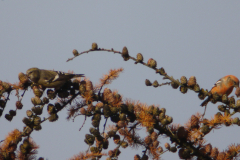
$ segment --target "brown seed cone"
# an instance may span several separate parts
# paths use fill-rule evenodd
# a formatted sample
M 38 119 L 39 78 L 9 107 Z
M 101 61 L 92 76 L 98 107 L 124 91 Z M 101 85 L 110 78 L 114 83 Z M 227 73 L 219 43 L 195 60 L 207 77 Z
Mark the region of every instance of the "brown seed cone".
M 193 128 L 197 128 L 198 130 L 199 126 L 199 118 L 194 115 L 193 116 L 192 114 L 191 119 L 190 121 L 192 130 Z
M 238 124 L 239 122 L 239 118 L 237 117 L 235 117 L 232 121 L 233 124 Z
M 164 144 L 165 148 L 169 150 L 170 148 L 170 144 L 168 143 L 166 143 Z
M 134 156 L 134 160 L 141 160 L 141 158 L 138 154 Z
M 177 82 L 172 81 L 171 84 L 171 85 L 173 89 L 177 89 L 179 86 Z
M 222 101 L 223 103 L 227 103 L 228 102 L 228 98 L 227 94 L 224 94 L 222 97 Z
M 164 112 L 163 112 L 159 114 L 159 121 L 160 121 L 162 120 L 166 117 Z
M 225 152 L 220 152 L 218 155 L 217 159 L 222 160 L 223 160 L 227 159 L 226 154 Z
M 155 140 L 153 143 L 153 148 L 157 148 L 159 144 L 159 141 Z
M 159 73 L 161 75 L 165 75 L 166 73 L 163 67 L 159 68 L 161 69 L 157 69 L 156 73 Z
M 163 149 L 160 145 L 157 150 L 161 153 L 163 152 Z
M 118 131 L 121 136 L 122 134 L 122 136 L 126 134 L 126 131 L 123 129 L 119 129 Z
M 31 101 L 34 106 L 42 104 L 42 102 L 40 98 L 36 96 L 34 97 L 33 98 L 32 96 Z
M 92 50 L 97 50 L 98 48 L 98 47 L 97 43 L 92 43 Z
M 99 127 L 99 121 L 93 120 L 92 121 L 92 126 L 95 127 Z
M 169 151 L 173 152 L 174 154 L 177 150 L 177 148 L 176 147 L 170 147 Z
M 66 90 L 61 90 L 63 91 L 58 91 L 58 97 L 61 98 L 67 98 L 69 96 L 69 92 Z
M 2 82 L 1 84 L 3 88 L 7 91 L 9 91 L 11 89 L 11 85 L 10 84 L 6 82 Z
M 196 85 L 194 85 L 193 89 L 196 93 L 200 92 L 200 87 L 197 83 Z
M 112 136 L 116 135 L 116 132 L 112 130 L 107 133 L 109 137 L 114 137 Z
M 28 78 L 27 77 L 24 73 L 20 72 L 18 75 L 19 81 L 23 84 L 27 83 L 28 82 Z
M 182 85 L 187 85 L 188 82 L 186 77 L 184 76 L 183 75 L 180 79 Z
M 120 128 L 122 128 L 126 126 L 126 122 L 125 121 L 121 121 L 121 120 L 117 122 L 117 126 Z
M 16 101 L 16 108 L 20 110 L 21 108 L 22 110 L 23 104 L 20 102 L 22 101 Z
M 38 125 L 33 127 L 34 130 L 38 131 L 42 129 L 41 125 L 40 124 Z
M 233 104 L 235 105 L 235 98 L 233 96 L 229 98 L 229 101 L 230 105 Z
M 206 96 L 202 91 L 201 93 L 202 88 L 199 93 L 198 96 L 200 100 L 204 100 Z
M 152 86 L 156 88 L 157 86 L 158 88 L 159 84 L 157 80 L 155 80 L 152 85 Z
M 127 47 L 125 47 L 127 46 L 123 47 L 122 52 L 123 53 L 121 53 L 123 58 L 124 58 L 125 61 L 129 60 L 129 53 Z
M 41 124 L 41 117 L 37 116 L 36 118 L 35 116 L 33 123 L 34 121 L 34 125 L 36 125 L 36 126 Z
M 206 134 L 210 132 L 210 129 L 208 125 L 203 125 L 201 128 L 201 132 L 204 134 Z
M 215 92 L 212 96 L 215 101 L 216 101 L 220 100 L 221 97 L 219 97 L 221 96 L 216 93 Z
M 72 52 L 74 56 L 78 56 L 79 54 L 77 50 L 75 49 L 74 48 Z
M 143 62 L 143 55 L 140 53 L 138 53 L 137 56 L 137 62 Z
M 152 84 L 147 78 L 145 81 L 146 86 L 151 86 Z
M 29 124 L 30 126 L 31 122 L 29 118 L 24 117 L 22 120 L 23 123 L 28 126 Z
M 144 142 L 148 145 L 152 143 L 152 140 L 150 136 L 146 136 L 148 137 L 145 137 Z
M 82 80 L 84 81 L 81 81 L 79 86 L 79 90 L 81 94 L 84 94 L 86 90 L 86 81 Z
M 225 112 L 226 108 L 224 105 L 219 105 L 218 108 L 219 111 L 224 112 Z
M 86 83 L 86 91 L 92 91 L 93 89 L 93 85 L 91 81 L 89 80 L 87 80 Z
M 156 132 L 152 132 L 151 137 L 152 141 L 154 141 L 158 139 L 158 134 Z
M 103 149 L 108 149 L 109 143 L 110 142 L 106 139 L 104 139 L 103 142 Z
M 31 128 L 28 126 L 24 127 L 24 131 L 23 129 L 24 133 L 23 131 L 23 136 L 27 136 L 32 132 L 32 128 Z
M 121 121 L 125 121 L 126 119 L 126 114 L 125 113 L 121 113 L 119 116 L 119 118 Z
M 177 137 L 180 139 L 186 139 L 188 135 L 188 131 L 182 126 L 178 128 L 177 133 Z
M 196 86 L 196 80 L 195 76 L 191 76 L 188 81 L 188 86 L 190 87 L 194 87 L 195 84 Z
M 56 94 L 52 89 L 48 89 L 47 91 L 47 95 L 49 99 L 53 100 L 56 96 Z
M 128 143 L 124 141 L 125 142 L 121 142 L 121 147 L 126 148 L 128 147 Z
M 43 92 L 43 90 L 42 90 L 36 86 L 33 87 L 33 92 L 35 96 L 40 97 L 42 96 Z
M 187 87 L 181 86 L 180 87 L 180 92 L 184 94 L 187 93 L 188 89 Z
M 55 114 L 50 114 L 52 115 L 48 118 L 50 122 L 54 122 L 54 121 L 58 120 L 58 116 L 55 112 Z
M 16 116 L 16 111 L 14 110 L 10 110 L 9 113 L 11 116 Z
M 37 115 L 41 115 L 42 113 L 43 108 L 41 107 L 34 106 L 34 107 L 31 108 L 31 109 L 33 112 L 34 113 Z
M 103 97 L 104 101 L 108 101 L 110 99 L 114 99 L 114 97 L 111 90 L 109 88 L 105 88 L 103 92 Z
M 4 109 L 6 105 L 6 101 L 5 100 L 1 100 L 0 98 L 0 107 Z
M 213 157 L 211 158 L 216 159 L 218 155 L 219 152 L 217 148 L 216 147 L 212 149 L 211 152 L 210 157 Z
M 51 114 L 56 112 L 56 109 L 54 105 L 52 104 L 48 104 L 47 109 L 48 113 Z
M 120 141 L 120 136 L 117 134 L 113 136 L 113 140 L 115 144 L 118 144 Z
M 182 159 L 189 159 L 190 157 L 190 151 L 186 149 L 181 148 L 178 153 L 178 154 L 181 160 Z
M 148 66 L 152 68 L 156 68 L 157 67 L 157 63 L 154 59 L 150 58 L 147 63 Z
M 48 104 L 49 103 L 49 99 L 47 97 L 43 97 L 42 101 L 44 104 Z
M 173 119 L 172 117 L 168 116 L 166 116 L 167 124 L 168 124 L 172 123 Z
M 204 150 L 205 148 L 205 154 L 209 154 L 208 155 L 211 153 L 212 149 L 212 145 L 210 143 L 206 145 L 205 144 Z
M 27 110 L 26 113 L 26 114 L 28 117 L 32 117 L 33 116 L 33 112 L 31 110 Z

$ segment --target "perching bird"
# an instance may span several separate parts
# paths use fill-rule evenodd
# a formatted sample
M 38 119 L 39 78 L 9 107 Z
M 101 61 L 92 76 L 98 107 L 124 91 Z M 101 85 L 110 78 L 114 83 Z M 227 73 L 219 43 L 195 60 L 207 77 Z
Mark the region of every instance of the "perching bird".
M 26 73 L 29 79 L 34 83 L 42 86 L 48 88 L 53 88 L 58 89 L 62 87 L 67 81 L 73 78 L 80 77 L 84 77 L 84 74 L 76 74 L 66 73 L 58 71 L 47 70 L 35 68 L 31 68 L 27 70 Z
M 209 93 L 213 94 L 216 93 L 221 96 L 223 96 L 225 94 L 229 95 L 232 91 L 234 87 L 238 88 L 239 86 L 239 80 L 236 76 L 232 75 L 228 75 L 222 78 L 217 81 L 209 92 Z M 211 96 L 209 97 L 204 101 L 203 102 L 201 105 L 202 106 L 206 106 L 209 101 L 210 101 L 212 97 Z M 236 93 L 238 92 L 235 93 L 237 97 L 240 95 Z

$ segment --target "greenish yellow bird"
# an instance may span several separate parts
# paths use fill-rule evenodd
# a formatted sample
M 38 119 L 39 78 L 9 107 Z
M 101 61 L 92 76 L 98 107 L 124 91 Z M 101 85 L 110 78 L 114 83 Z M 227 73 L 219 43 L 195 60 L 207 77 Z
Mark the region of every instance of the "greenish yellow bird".
M 41 85 L 44 87 L 49 88 L 53 88 L 58 89 L 62 87 L 67 81 L 73 78 L 82 77 L 84 77 L 84 74 L 75 74 L 67 73 L 59 71 L 46 70 L 42 69 L 35 68 L 31 68 L 27 70 L 26 73 L 28 77 L 32 82 L 36 84 Z

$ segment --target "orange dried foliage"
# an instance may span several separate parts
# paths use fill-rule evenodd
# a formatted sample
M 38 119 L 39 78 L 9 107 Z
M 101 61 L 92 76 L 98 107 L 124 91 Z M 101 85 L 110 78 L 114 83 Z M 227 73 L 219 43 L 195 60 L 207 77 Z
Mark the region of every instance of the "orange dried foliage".
M 215 115 L 214 118 L 209 119 L 211 120 L 206 120 L 203 122 L 207 123 L 208 126 L 216 128 L 220 125 L 223 124 L 227 123 L 231 124 L 231 123 L 233 119 L 232 119 L 230 114 L 226 114 L 222 115 L 218 115 L 220 116 Z
M 227 150 L 225 152 L 227 157 L 239 157 L 239 155 L 238 155 L 240 152 L 240 144 L 234 145 L 236 144 L 233 144 L 229 145 Z
M 12 152 L 16 149 L 15 147 L 13 151 L 12 144 L 15 144 L 16 142 L 16 146 L 18 141 L 21 137 L 21 132 L 17 129 L 16 129 L 14 130 L 13 131 L 8 133 L 8 135 L 7 135 L 5 140 L 3 142 L 0 147 L 1 150 L 6 152 L 9 153 L 7 152 Z
M 160 151 L 159 153 L 158 149 L 155 148 L 151 146 L 149 148 L 149 152 L 148 152 L 151 157 L 152 155 L 153 159 L 154 160 L 160 160 L 161 159 L 160 155 Z
M 98 102 L 96 105 L 96 107 L 103 108 L 103 103 L 102 102 Z
M 93 100 L 93 96 L 92 92 L 88 91 L 87 90 L 84 94 L 83 96 L 82 94 L 82 98 L 87 102 L 85 103 L 88 103 L 91 102 L 89 103 L 93 102 L 94 98 Z
M 106 127 L 106 130 L 109 131 L 113 130 L 117 130 L 117 127 L 114 125 L 108 125 L 108 127 Z
M 123 68 L 118 68 L 120 69 L 111 69 L 108 74 L 104 75 L 100 80 L 100 84 L 97 85 L 97 88 L 100 88 L 105 85 L 109 84 L 114 80 L 117 78 L 118 78 L 119 74 L 123 71 Z
M 190 118 L 187 123 L 184 124 L 185 128 L 188 130 L 192 129 L 191 128 L 191 118 Z M 198 112 L 194 115 L 200 120 L 202 116 L 202 114 Z
M 27 160 L 25 159 L 29 160 L 33 160 L 36 159 L 36 155 L 38 152 L 37 150 L 39 147 L 33 140 L 32 138 L 29 138 L 29 142 L 31 147 L 31 151 L 27 154 L 23 154 L 22 152 L 18 150 L 17 152 L 17 156 L 19 160 Z
M 139 118 L 137 119 L 141 124 L 142 126 L 149 127 L 153 127 L 153 126 L 156 122 L 157 121 L 153 118 L 153 114 L 152 116 L 149 112 L 146 112 L 149 110 L 149 106 L 145 104 L 140 103 L 136 103 L 138 104 L 134 106 L 137 106 L 133 108 L 136 108 L 137 112 L 139 112 Z

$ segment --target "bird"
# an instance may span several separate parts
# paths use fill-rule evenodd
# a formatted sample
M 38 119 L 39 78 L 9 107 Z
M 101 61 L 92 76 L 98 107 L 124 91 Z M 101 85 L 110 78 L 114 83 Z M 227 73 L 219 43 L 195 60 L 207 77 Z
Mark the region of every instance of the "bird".
M 223 77 L 217 81 L 209 92 L 212 95 L 216 93 L 220 96 L 224 96 L 222 95 L 227 94 L 227 96 L 231 93 L 234 87 L 237 88 L 239 88 L 239 80 L 236 76 L 232 75 L 228 75 Z M 209 96 L 206 100 L 202 102 L 201 106 L 206 106 L 210 100 L 211 100 L 212 96 Z M 235 93 L 238 98 L 240 96 L 237 92 L 237 90 Z
M 84 77 L 84 74 L 75 74 L 67 73 L 59 71 L 47 70 L 43 69 L 39 69 L 35 67 L 28 69 L 26 72 L 27 77 L 35 84 L 40 85 L 43 87 L 48 88 L 52 88 L 59 89 L 69 80 L 73 78 L 82 77 Z

